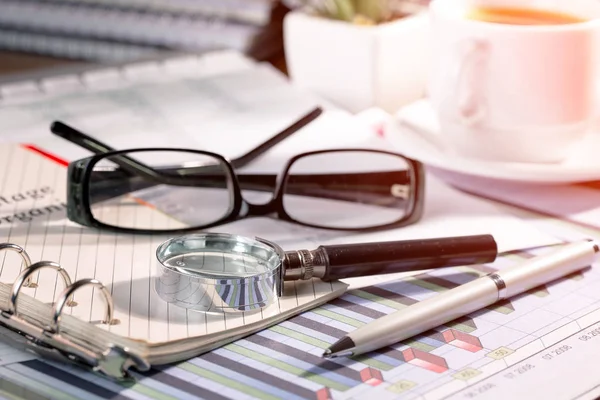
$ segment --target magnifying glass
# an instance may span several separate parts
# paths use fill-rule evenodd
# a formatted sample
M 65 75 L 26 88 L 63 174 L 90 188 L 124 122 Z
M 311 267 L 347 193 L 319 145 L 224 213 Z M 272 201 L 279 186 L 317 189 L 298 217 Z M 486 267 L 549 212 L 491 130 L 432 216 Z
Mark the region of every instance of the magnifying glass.
M 494 261 L 497 255 L 497 245 L 492 235 L 481 235 L 398 241 L 319 246 L 316 250 L 300 250 L 284 251 L 280 246 L 264 239 L 217 233 L 200 233 L 169 239 L 158 247 L 156 253 L 159 264 L 160 274 L 155 280 L 155 289 L 160 297 L 167 302 L 183 308 L 207 312 L 235 312 L 256 310 L 268 306 L 277 297 L 282 295 L 285 281 L 319 278 L 325 281 L 364 276 L 486 263 Z

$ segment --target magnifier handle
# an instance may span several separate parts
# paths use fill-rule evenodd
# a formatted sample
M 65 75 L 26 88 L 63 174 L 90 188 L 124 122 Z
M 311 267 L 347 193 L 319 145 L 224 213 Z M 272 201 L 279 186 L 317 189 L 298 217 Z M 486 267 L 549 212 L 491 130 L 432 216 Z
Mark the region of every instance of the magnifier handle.
M 467 236 L 386 242 L 320 246 L 316 251 L 321 252 L 326 261 L 326 267 L 320 279 L 327 280 L 411 271 L 486 263 L 494 261 L 498 253 L 496 242 L 492 235 Z

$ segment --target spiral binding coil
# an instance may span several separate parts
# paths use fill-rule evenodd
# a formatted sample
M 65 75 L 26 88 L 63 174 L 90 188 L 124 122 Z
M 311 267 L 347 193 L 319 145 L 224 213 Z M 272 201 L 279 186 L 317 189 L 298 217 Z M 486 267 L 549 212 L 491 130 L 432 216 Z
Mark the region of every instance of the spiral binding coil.
M 67 271 L 57 263 L 49 261 L 41 261 L 33 263 L 24 248 L 18 245 L 10 243 L 0 243 L 0 251 L 13 251 L 18 253 L 21 257 L 25 266 L 12 285 L 5 305 L 0 305 L 0 328 L 6 328 L 21 335 L 19 342 L 24 343 L 33 350 L 41 354 L 73 363 L 99 373 L 112 379 L 121 380 L 130 378 L 128 369 L 133 366 L 142 371 L 149 369 L 149 364 L 143 359 L 126 348 L 114 345 L 109 346 L 107 350 L 100 353 L 89 349 L 77 343 L 73 342 L 63 335 L 61 331 L 61 319 L 65 306 L 73 307 L 78 304 L 73 300 L 74 292 L 85 286 L 92 286 L 98 289 L 106 302 L 106 310 L 103 324 L 117 324 L 118 320 L 114 320 L 114 304 L 109 291 L 101 282 L 95 279 L 82 279 L 73 283 Z M 37 287 L 32 281 L 32 274 L 44 268 L 50 268 L 55 270 L 63 281 L 65 288 L 60 294 L 52 307 L 51 320 L 48 326 L 39 326 L 19 317 L 17 300 L 23 287 Z

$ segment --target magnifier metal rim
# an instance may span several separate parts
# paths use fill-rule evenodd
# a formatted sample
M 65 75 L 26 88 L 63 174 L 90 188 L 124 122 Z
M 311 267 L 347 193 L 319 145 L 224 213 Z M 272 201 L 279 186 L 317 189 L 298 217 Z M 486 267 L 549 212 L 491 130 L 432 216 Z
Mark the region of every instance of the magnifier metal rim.
M 281 247 L 271 242 L 264 239 L 258 238 L 253 239 L 245 236 L 223 233 L 199 233 L 197 234 L 189 234 L 168 239 L 158 246 L 156 252 L 156 257 L 161 266 L 177 274 L 192 277 L 197 281 L 209 284 L 216 282 L 217 280 L 230 279 L 245 279 L 260 280 L 267 279 L 280 274 L 285 256 L 285 253 Z M 219 239 L 233 243 L 242 243 L 261 247 L 276 254 L 278 258 L 278 263 L 268 271 L 261 273 L 235 276 L 237 275 L 224 276 L 204 277 L 201 272 L 197 273 L 187 273 L 177 268 L 165 264 L 166 260 L 173 257 L 165 257 L 164 253 L 167 248 L 177 242 L 187 240 L 200 239 Z M 190 252 L 205 249 L 206 248 L 189 248 Z M 228 253 L 224 249 L 222 253 Z
M 274 298 L 281 295 L 285 253 L 279 246 L 266 240 L 258 238 L 254 239 L 236 235 L 216 233 L 201 233 L 181 236 L 167 240 L 157 247 L 156 255 L 162 269 L 160 275 L 156 277 L 155 288 L 159 296 L 170 304 L 191 310 L 210 312 L 228 312 L 253 311 L 271 304 Z M 200 266 L 196 274 L 192 265 L 177 267 L 165 264 L 166 261 L 190 253 L 203 252 L 207 250 L 225 254 L 235 254 L 254 258 L 266 263 L 266 272 L 236 274 L 234 269 L 225 276 L 211 275 L 203 276 Z M 180 246 L 169 251 L 169 246 L 176 243 Z M 209 243 L 211 238 L 215 240 L 214 247 Z M 195 248 L 194 239 L 199 240 Z M 220 248 L 219 244 L 225 244 L 224 248 Z M 241 244 L 240 248 L 236 250 L 237 244 Z

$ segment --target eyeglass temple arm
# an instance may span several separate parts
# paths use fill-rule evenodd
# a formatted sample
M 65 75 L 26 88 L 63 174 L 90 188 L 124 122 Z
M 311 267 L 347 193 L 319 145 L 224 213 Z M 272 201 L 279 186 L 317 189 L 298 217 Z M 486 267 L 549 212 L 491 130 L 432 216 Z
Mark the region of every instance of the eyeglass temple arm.
M 103 154 L 111 151 L 115 151 L 117 150 L 96 139 L 64 123 L 60 121 L 55 121 L 51 123 L 50 129 L 52 133 L 95 154 Z
M 52 133 L 95 154 L 99 155 L 117 150 L 110 146 L 60 121 L 53 121 L 50 127 Z M 156 171 L 151 167 L 134 159 L 125 155 L 120 155 L 111 160 L 128 172 L 135 174 L 141 174 L 146 176 L 148 171 L 151 171 L 151 176 L 154 176 Z
M 273 147 L 281 142 L 313 121 L 323 113 L 323 108 L 317 107 L 306 114 L 291 125 L 278 133 L 270 139 L 243 155 L 235 159 L 231 160 L 231 165 L 235 168 L 241 168 L 247 165 Z
M 70 126 L 59 121 L 55 121 L 51 125 L 50 129 L 52 133 L 98 155 L 117 150 L 112 147 Z M 160 183 L 185 184 L 185 180 L 183 181 L 176 176 L 165 176 L 161 171 L 126 155 L 121 154 L 112 158 L 111 161 L 120 166 L 127 173 L 134 176 L 142 176 L 156 183 Z
M 231 161 L 231 165 L 235 168 L 243 167 L 275 145 L 279 143 L 317 118 L 323 111 L 319 106 L 311 111 L 300 119 L 270 139 L 251 151 L 240 157 Z M 54 121 L 50 127 L 52 133 L 69 141 L 98 155 L 116 150 L 114 148 L 60 121 Z M 126 171 L 133 174 L 141 175 L 158 183 L 167 183 L 176 184 L 179 179 L 175 176 L 165 176 L 155 169 L 126 155 L 120 155 L 111 160 Z M 207 171 L 212 170 L 211 166 L 205 167 Z M 185 181 L 180 183 L 185 185 Z
M 240 168 L 246 165 L 279 143 L 307 125 L 321 115 L 323 111 L 321 107 L 317 107 L 291 125 L 278 133 L 270 139 L 243 155 L 230 161 L 234 168 Z M 73 143 L 97 155 L 117 150 L 110 146 L 68 125 L 60 121 L 54 121 L 50 127 L 52 133 Z M 148 170 L 152 168 L 143 163 L 132 159 L 124 155 L 118 157 L 128 161 L 128 165 L 135 169 L 140 168 L 144 170 Z

